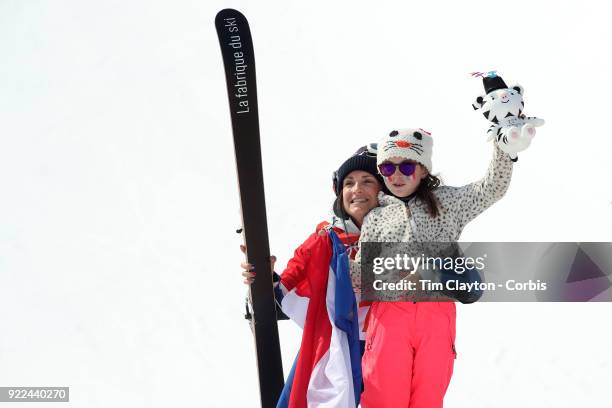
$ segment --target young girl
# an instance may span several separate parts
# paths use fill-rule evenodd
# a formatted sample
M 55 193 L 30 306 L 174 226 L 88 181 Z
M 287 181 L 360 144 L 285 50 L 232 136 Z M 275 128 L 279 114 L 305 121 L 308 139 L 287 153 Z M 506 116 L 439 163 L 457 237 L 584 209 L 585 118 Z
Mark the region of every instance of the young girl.
M 482 180 L 460 187 L 440 186 L 440 180 L 431 174 L 433 139 L 429 133 L 421 129 L 406 129 L 392 132 L 378 144 L 377 166 L 386 186 L 394 196 L 379 194 L 380 207 L 374 208 L 364 219 L 360 242 L 450 242 L 457 241 L 465 225 L 503 196 L 510 182 L 513 161 L 495 145 L 493 157 L 486 175 Z M 364 383 L 362 408 L 409 407 L 435 408 L 443 406 L 443 398 L 451 378 L 455 357 L 455 304 L 451 302 L 373 302 L 368 318 L 365 352 L 362 364 Z

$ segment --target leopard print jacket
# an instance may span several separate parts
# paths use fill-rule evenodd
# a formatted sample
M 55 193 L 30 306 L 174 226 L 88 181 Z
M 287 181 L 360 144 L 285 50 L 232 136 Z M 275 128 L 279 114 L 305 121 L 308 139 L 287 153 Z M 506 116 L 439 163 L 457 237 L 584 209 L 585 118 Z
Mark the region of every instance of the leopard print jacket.
M 465 225 L 501 198 L 507 191 L 511 177 L 514 162 L 495 143 L 493 157 L 485 177 L 478 181 L 459 187 L 441 186 L 434 190 L 434 194 L 438 201 L 439 215 L 434 218 L 428 213 L 426 205 L 418 200 L 412 200 L 406 203 L 392 196 L 379 193 L 379 206 L 371 210 L 364 219 L 359 242 L 409 242 L 448 242 L 457 241 Z M 360 264 L 361 254 L 359 250 L 354 261 L 351 265 L 351 274 L 354 287 L 358 288 L 360 280 Z

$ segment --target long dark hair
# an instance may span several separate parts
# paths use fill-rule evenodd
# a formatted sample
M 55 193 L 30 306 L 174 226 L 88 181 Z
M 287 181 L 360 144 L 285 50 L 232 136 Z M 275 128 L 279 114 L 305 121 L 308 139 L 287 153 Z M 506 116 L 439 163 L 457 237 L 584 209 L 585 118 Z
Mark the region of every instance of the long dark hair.
M 436 188 L 440 186 L 442 182 L 440 178 L 434 175 L 429 174 L 424 178 L 422 179 L 415 193 L 416 199 L 420 201 L 426 205 L 428 212 L 431 216 L 435 218 L 439 215 L 439 204 L 433 192 Z

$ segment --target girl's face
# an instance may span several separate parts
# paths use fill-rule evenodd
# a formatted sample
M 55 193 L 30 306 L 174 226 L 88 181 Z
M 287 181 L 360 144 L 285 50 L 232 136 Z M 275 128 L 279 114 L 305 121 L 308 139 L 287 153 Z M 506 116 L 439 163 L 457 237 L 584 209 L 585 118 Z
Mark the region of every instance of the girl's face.
M 371 174 L 367 172 L 359 170 L 355 170 L 348 174 L 343 181 L 342 196 L 342 201 L 343 207 L 346 212 L 353 220 L 358 227 L 360 227 L 366 214 L 373 208 L 379 205 L 377 195 L 381 188 L 379 181 Z
M 387 177 L 383 176 L 384 180 L 386 186 L 393 195 L 397 197 L 407 197 L 416 191 L 422 179 L 428 175 L 427 169 L 417 162 L 415 170 L 409 177 L 400 172 L 399 168 L 397 167 L 392 175 Z M 388 160 L 384 162 L 388 163 L 399 164 L 406 161 L 413 162 L 399 157 L 392 157 Z

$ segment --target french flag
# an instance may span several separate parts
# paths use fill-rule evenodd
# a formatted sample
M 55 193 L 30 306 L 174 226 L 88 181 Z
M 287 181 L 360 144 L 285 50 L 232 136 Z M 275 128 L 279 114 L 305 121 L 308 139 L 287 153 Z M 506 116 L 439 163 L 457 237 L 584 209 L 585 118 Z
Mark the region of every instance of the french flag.
M 350 277 L 347 249 L 332 229 L 326 229 L 324 234 L 314 234 L 300 248 L 295 258 L 299 259 L 290 269 L 298 273 L 281 275 L 281 283 L 286 291 L 281 303 L 283 312 L 303 328 L 301 347 L 293 365 L 276 408 L 353 408 L 358 407 L 362 383 L 359 337 L 360 331 L 357 304 Z

